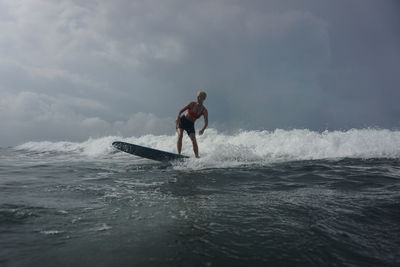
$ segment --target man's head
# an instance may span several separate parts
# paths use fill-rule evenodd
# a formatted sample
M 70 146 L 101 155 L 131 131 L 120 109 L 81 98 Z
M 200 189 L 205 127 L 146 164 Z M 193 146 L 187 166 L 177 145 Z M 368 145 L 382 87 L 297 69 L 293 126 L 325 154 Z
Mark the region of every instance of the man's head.
M 197 92 L 197 98 L 199 102 L 202 102 L 206 99 L 207 95 L 204 91 L 200 90 Z

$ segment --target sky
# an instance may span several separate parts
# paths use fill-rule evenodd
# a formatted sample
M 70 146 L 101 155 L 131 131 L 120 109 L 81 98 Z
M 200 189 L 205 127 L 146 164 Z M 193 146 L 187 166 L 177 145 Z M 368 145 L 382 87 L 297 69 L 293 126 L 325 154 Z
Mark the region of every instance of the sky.
M 239 130 L 311 129 L 317 131 L 375 127 L 389 129 L 400 129 L 400 119 L 400 1 L 394 0 L 270 0 L 142 0 L 1 0 L 0 6 L 0 147 L 7 147 L 30 141 L 79 141 L 110 135 L 128 137 L 149 134 L 175 134 L 175 120 L 178 110 L 190 101 L 194 101 L 199 88 L 209 95 L 204 103 L 208 110 L 210 127 L 226 132 Z M 202 127 L 203 122 L 201 118 L 196 127 Z

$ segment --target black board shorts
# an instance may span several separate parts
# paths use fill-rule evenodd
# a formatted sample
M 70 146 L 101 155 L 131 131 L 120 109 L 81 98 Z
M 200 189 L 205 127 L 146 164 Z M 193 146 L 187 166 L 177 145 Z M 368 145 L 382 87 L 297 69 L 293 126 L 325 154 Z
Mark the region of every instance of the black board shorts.
M 191 133 L 195 133 L 194 122 L 193 122 L 189 120 L 184 116 L 183 116 L 181 117 L 180 118 L 180 122 L 178 128 L 184 129 L 187 133 L 189 136 Z

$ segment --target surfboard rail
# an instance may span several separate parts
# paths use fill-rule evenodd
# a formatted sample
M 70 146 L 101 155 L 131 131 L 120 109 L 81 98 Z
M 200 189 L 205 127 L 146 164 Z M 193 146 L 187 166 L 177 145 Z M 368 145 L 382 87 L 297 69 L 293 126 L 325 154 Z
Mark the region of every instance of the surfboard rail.
M 138 145 L 124 142 L 120 141 L 116 141 L 112 143 L 113 147 L 124 152 L 141 157 L 158 161 L 165 162 L 177 160 L 182 160 L 189 157 L 165 151 L 155 149 Z

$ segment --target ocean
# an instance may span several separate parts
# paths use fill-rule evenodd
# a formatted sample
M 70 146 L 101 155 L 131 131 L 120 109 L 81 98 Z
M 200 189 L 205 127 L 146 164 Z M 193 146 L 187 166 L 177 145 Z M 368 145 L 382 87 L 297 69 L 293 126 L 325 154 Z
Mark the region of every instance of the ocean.
M 318 132 L 305 129 L 264 131 L 240 131 L 228 135 L 209 128 L 204 135 L 198 137 L 200 159 L 194 158 L 189 138 L 184 136 L 183 153 L 192 157 L 184 161 L 167 164 L 148 160 L 118 151 L 110 143 L 118 140 L 176 153 L 176 135 L 126 137 L 112 136 L 90 139 L 84 142 L 28 142 L 14 147 L 0 148 L 0 266 L 265 266 L 400 266 L 400 131 L 381 129 L 360 129 Z

